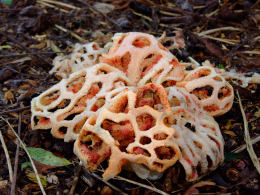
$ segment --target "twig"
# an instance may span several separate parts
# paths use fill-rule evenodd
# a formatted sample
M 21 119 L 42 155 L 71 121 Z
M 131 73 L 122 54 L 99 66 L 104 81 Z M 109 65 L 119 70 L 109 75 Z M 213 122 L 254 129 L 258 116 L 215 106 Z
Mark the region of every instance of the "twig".
M 50 4 L 58 5 L 64 7 L 66 7 L 72 9 L 80 10 L 80 8 L 72 5 L 57 1 L 51 0 L 37 0 L 39 1 L 46 2 Z
M 151 22 L 153 21 L 151 18 L 140 13 L 134 12 L 136 11 L 132 10 L 133 14 L 134 14 L 143 18 Z
M 260 51 L 242 51 L 238 53 L 242 53 L 251 54 L 260 55 Z
M 32 165 L 33 170 L 34 170 L 37 181 L 43 195 L 46 195 L 46 193 L 41 182 L 38 172 L 32 159 L 27 149 L 26 148 L 25 144 L 23 142 L 17 134 L 13 128 L 8 121 L 8 120 L 5 119 L 1 116 L 0 118 L 6 122 L 9 126 L 12 131 L 15 135 L 19 141 L 22 147 L 25 151 L 28 156 L 30 161 Z
M 212 12 L 207 14 L 206 13 L 206 17 L 208 17 L 208 18 L 216 14 L 219 10 L 220 9 L 217 9 Z
M 80 42 L 85 43 L 88 41 L 84 39 L 75 33 L 67 29 L 66 29 L 63 27 L 56 24 L 55 23 L 55 27 L 60 30 L 64 32 L 69 32 L 71 35 L 72 36 L 80 41 Z
M 241 112 L 243 118 L 244 126 L 244 136 L 246 137 L 244 137 L 246 144 L 247 150 L 252 161 L 259 174 L 260 174 L 260 164 L 258 159 L 254 151 L 252 143 L 250 139 L 250 137 L 248 127 L 248 122 L 246 118 L 246 117 L 242 104 L 238 90 L 235 92 L 237 92 L 238 100 L 239 100 L 239 104 Z
M 235 149 L 230 152 L 232 153 L 239 153 L 246 149 L 246 144 L 244 144 Z M 260 141 L 260 135 L 256 137 L 251 139 L 251 143 L 254 144 Z
M 9 174 L 10 181 L 12 184 L 13 180 L 13 172 L 11 163 L 10 158 L 5 142 L 2 134 L 1 129 L 0 130 L 0 139 L 2 146 L 3 147 L 7 162 Z
M 191 63 L 197 66 L 198 68 L 200 65 L 201 64 L 194 59 L 195 58 L 190 57 L 187 58 L 191 61 Z
M 19 153 L 20 145 L 17 143 L 16 151 L 15 156 L 14 170 L 13 181 L 11 187 L 11 195 L 15 195 L 16 182 L 17 176 L 18 165 L 19 157 Z M 18 136 L 20 136 L 21 127 L 21 123 L 22 117 L 21 112 L 19 113 L 18 128 Z
M 198 33 L 198 36 L 201 36 L 206 35 L 220 31 L 242 31 L 242 30 L 241 28 L 237 28 L 229 26 L 227 27 L 222 27 L 214 29 L 207 30 L 202 32 Z
M 70 190 L 69 195 L 74 195 L 75 191 L 79 178 L 79 177 L 82 167 L 83 166 L 79 165 L 76 170 L 74 177 L 72 186 Z
M 129 183 L 131 183 L 138 186 L 148 189 L 155 192 L 159 194 L 165 195 L 169 195 L 169 194 L 158 189 L 144 184 L 133 181 L 126 178 L 124 178 L 120 176 L 117 176 L 112 179 L 116 179 L 128 182 Z
M 182 15 L 180 14 L 178 14 L 170 12 L 160 10 L 159 13 L 164 15 L 177 17 Z
M 93 172 L 88 172 L 88 173 L 97 179 L 103 182 L 110 187 L 115 190 L 119 192 L 120 192 L 120 194 L 126 195 L 128 194 L 122 191 L 122 190 L 111 184 L 107 181 L 106 181 L 103 179 L 98 175 Z M 85 171 L 87 171 L 86 169 Z
M 230 39 L 226 39 L 218 38 L 208 35 L 204 35 L 200 37 L 211 39 L 214 40 L 216 40 L 217 41 L 226 43 L 232 45 L 236 45 L 234 44 L 241 42 L 238 40 Z
M 0 115 L 7 114 L 9 113 L 22 111 L 30 108 L 32 106 L 25 106 L 27 107 L 19 108 L 14 109 L 1 112 L 0 111 Z
M 69 11 L 65 10 L 54 5 L 50 4 L 49 3 L 37 0 L 38 1 L 36 2 L 40 4 L 54 9 L 57 10 L 61 11 L 65 13 L 69 13 Z

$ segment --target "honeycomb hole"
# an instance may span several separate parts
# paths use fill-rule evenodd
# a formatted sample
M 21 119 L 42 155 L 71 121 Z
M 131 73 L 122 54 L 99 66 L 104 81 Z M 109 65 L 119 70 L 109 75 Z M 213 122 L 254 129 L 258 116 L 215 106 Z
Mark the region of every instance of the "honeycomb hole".
M 142 131 L 146 131 L 150 129 L 155 126 L 156 122 L 156 120 L 152 115 L 145 113 L 146 114 L 142 114 L 136 117 L 136 121 L 140 130 Z
M 155 152 L 158 158 L 161 160 L 168 159 L 166 160 L 172 159 L 175 155 L 175 151 L 170 147 L 165 146 L 162 146 L 155 148 Z
M 139 37 L 135 39 L 132 43 L 132 45 L 138 48 L 142 48 L 145 47 L 150 46 L 151 43 L 150 42 L 147 38 L 143 37 Z
M 145 145 L 152 143 L 151 142 L 151 138 L 144 136 L 143 135 L 140 139 L 140 144 Z
M 213 92 L 213 87 L 212 87 L 208 85 L 207 86 L 198 88 L 195 88 L 192 92 L 193 95 L 194 93 L 195 97 L 196 95 L 198 99 L 201 100 L 209 98 L 212 94 Z

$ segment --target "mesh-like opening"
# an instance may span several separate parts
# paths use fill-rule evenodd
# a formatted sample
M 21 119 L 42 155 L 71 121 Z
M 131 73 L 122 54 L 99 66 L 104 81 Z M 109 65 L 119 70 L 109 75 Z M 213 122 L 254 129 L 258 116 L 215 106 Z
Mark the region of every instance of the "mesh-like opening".
M 163 82 L 162 85 L 164 88 L 171 87 L 171 86 L 175 86 L 176 85 L 176 81 L 174 80 L 167 80 Z
M 196 128 L 195 128 L 194 124 L 192 124 L 189 122 L 188 121 L 185 125 L 185 127 L 192 131 L 192 132 L 196 132 Z
M 73 93 L 77 93 L 82 88 L 84 83 L 85 83 L 85 75 L 81 75 L 83 76 L 76 78 L 67 84 L 66 87 L 68 91 L 72 91 Z
M 208 85 L 207 86 L 194 89 L 192 92 L 192 94 L 193 94 L 198 97 L 199 101 L 200 100 L 206 99 L 211 96 L 213 91 L 213 87 L 212 87 Z
M 163 123 L 168 127 L 171 127 L 172 125 L 176 125 L 177 121 L 174 117 L 170 117 L 168 116 L 163 119 Z
M 169 159 L 173 158 L 175 154 L 174 150 L 170 147 L 164 146 L 160 146 L 162 147 L 155 148 L 155 152 L 157 156 L 160 160 Z
M 50 105 L 53 101 L 57 100 L 60 96 L 60 91 L 58 90 L 54 90 L 56 91 L 51 92 L 48 94 L 44 96 L 40 99 L 40 103 L 44 106 Z
M 63 99 L 58 105 L 53 108 L 48 110 L 50 112 L 55 112 L 57 110 L 66 108 L 70 103 L 72 101 L 69 99 Z
M 223 99 L 226 97 L 231 96 L 232 91 L 233 90 L 228 87 L 229 86 L 224 86 L 226 87 L 223 87 L 219 90 L 218 95 L 218 99 L 222 100 Z
M 84 118 L 78 123 L 74 126 L 73 131 L 74 133 L 78 134 L 81 130 L 83 126 L 88 118 L 86 118 L 88 117 Z
M 80 146 L 81 151 L 88 159 L 91 163 L 97 163 L 100 158 L 101 158 L 101 154 L 98 153 L 102 147 L 103 142 L 96 134 L 89 132 L 84 132 L 85 135 L 81 137 Z
M 65 135 L 67 132 L 67 127 L 63 126 L 58 129 L 58 130 L 60 134 Z
M 142 48 L 145 47 L 150 46 L 151 43 L 150 42 L 146 37 L 139 37 L 135 39 L 132 43 L 132 45 L 138 48 Z
M 200 69 L 196 71 L 196 70 L 195 68 L 195 72 L 189 76 L 187 80 L 189 81 L 195 79 L 203 77 L 205 77 L 211 74 L 211 69 L 207 68 L 202 68 Z
M 176 96 L 172 96 L 169 100 L 170 106 L 172 107 L 176 107 L 181 105 L 180 101 Z
M 46 117 L 38 116 L 34 116 L 33 119 L 35 125 L 37 126 L 38 124 L 45 125 L 49 125 L 50 123 L 50 119 Z
M 143 135 L 140 139 L 140 144 L 144 145 L 149 144 L 152 142 L 151 138 L 144 136 Z
M 140 130 L 143 131 L 149 130 L 150 129 L 155 126 L 156 122 L 156 120 L 152 115 L 148 114 L 142 114 L 136 117 L 136 121 Z
M 149 151 L 145 149 L 140 147 L 134 147 L 133 150 L 133 154 L 137 154 L 136 155 L 140 154 L 145 156 L 149 157 L 152 155 L 148 152 Z
M 134 142 L 135 136 L 135 134 L 132 125 L 128 120 L 117 123 L 111 120 L 105 119 L 102 123 L 101 127 L 106 130 L 108 130 L 112 137 L 119 142 L 119 148 L 122 152 L 126 152 L 126 149 L 129 144 Z
M 105 98 L 99 98 L 99 100 L 98 98 L 93 106 L 92 105 L 91 111 L 95 112 L 101 108 L 102 108 L 105 103 Z
M 105 58 L 101 61 L 115 67 L 124 72 L 127 72 L 128 68 L 128 66 L 131 60 L 131 56 L 130 52 L 126 52 L 121 58 L 121 56 L 117 56 L 112 58 Z
M 151 54 L 147 55 L 141 63 L 140 66 L 142 68 L 141 73 L 142 71 L 141 75 L 143 76 L 146 75 L 149 70 L 156 64 L 157 64 L 162 57 L 162 55 L 160 54 L 154 53 L 156 54 Z
M 210 113 L 210 112 L 214 112 L 219 110 L 219 107 L 218 106 L 213 104 L 214 105 L 204 106 L 203 108 L 204 110 Z
M 157 133 L 159 134 L 155 134 L 153 138 L 156 140 L 164 140 L 169 136 L 165 133 Z

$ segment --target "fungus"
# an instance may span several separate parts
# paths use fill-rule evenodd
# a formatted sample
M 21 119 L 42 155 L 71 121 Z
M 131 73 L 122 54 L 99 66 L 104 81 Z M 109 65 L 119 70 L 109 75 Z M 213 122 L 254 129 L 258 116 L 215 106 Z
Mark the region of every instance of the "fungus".
M 56 75 L 61 77 L 62 78 L 68 78 L 70 74 L 76 72 L 85 68 L 96 64 L 99 62 L 99 58 L 102 54 L 104 51 L 104 49 L 100 48 L 98 44 L 94 42 L 91 42 L 83 45 L 79 44 L 76 44 L 75 47 L 70 55 L 66 56 L 58 56 L 54 59 L 53 63 L 53 67 L 49 73 L 52 74 L 56 74 Z
M 189 71 L 185 70 L 186 64 L 181 62 L 173 55 L 153 36 L 143 33 L 132 32 L 115 34 L 111 48 L 106 53 L 95 44 L 77 45 L 72 54 L 67 57 L 57 57 L 54 61 L 55 66 L 51 72 L 57 71 L 64 79 L 32 100 L 32 129 L 50 129 L 54 137 L 74 142 L 74 152 L 88 169 L 95 170 L 103 161 L 108 160 L 108 166 L 103 174 L 104 179 L 109 179 L 119 174 L 124 164 L 129 163 L 135 172 L 140 170 L 145 174 L 141 178 L 159 178 L 166 169 L 172 166 L 178 161 L 184 168 L 187 181 L 192 181 L 217 167 L 223 160 L 223 139 L 218 125 L 212 116 L 224 114 L 231 108 L 234 96 L 232 86 L 210 66 L 201 66 Z M 102 54 L 99 62 L 98 56 Z

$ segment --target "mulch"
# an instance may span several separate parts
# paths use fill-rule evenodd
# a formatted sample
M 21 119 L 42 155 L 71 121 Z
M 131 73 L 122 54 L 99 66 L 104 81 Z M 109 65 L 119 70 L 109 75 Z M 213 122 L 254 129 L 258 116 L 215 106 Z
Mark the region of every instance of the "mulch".
M 157 0 L 153 1 L 147 0 L 108 0 L 98 1 L 115 6 L 108 14 L 94 6 L 97 1 L 71 0 L 56 1 L 50 0 L 14 0 L 10 6 L 7 1 L 3 0 L 0 3 L 0 116 L 8 120 L 15 130 L 20 129 L 20 137 L 27 146 L 43 148 L 71 161 L 72 165 L 61 167 L 47 167 L 41 164 L 37 165 L 40 173 L 45 176 L 57 178 L 59 182 L 49 181 L 45 188 L 47 194 L 118 194 L 122 193 L 133 194 L 157 194 L 153 190 L 145 188 L 122 179 L 110 179 L 107 184 L 102 180 L 100 172 L 88 172 L 80 168 L 78 160 L 73 153 L 73 143 L 65 143 L 61 140 L 54 139 L 48 131 L 32 131 L 30 124 L 30 100 L 60 80 L 47 72 L 52 68 L 52 61 L 56 55 L 62 53 L 67 54 L 71 52 L 73 44 L 79 42 L 84 43 L 94 41 L 98 42 L 101 46 L 108 42 L 114 33 L 135 31 L 149 33 L 159 37 L 165 32 L 167 37 L 175 35 L 175 30 L 181 30 L 185 39 L 186 48 L 171 51 L 179 60 L 188 61 L 190 56 L 200 63 L 208 59 L 217 67 L 222 67 L 227 70 L 234 69 L 238 72 L 260 73 L 259 43 L 260 1 L 236 0 L 193 0 L 179 1 Z M 236 96 L 231 110 L 224 115 L 216 118 L 220 126 L 225 142 L 225 162 L 216 170 L 197 181 L 193 183 L 185 182 L 182 167 L 178 165 L 168 169 L 160 180 L 154 181 L 140 180 L 133 172 L 123 171 L 120 175 L 121 177 L 156 188 L 169 194 L 211 193 L 260 194 L 260 177 L 251 160 L 246 149 L 239 153 L 231 152 L 245 144 L 243 121 L 237 98 Z M 24 151 L 19 148 L 17 156 L 17 142 L 13 133 L 4 121 L 0 119 L 0 129 L 3 135 L 11 160 L 11 164 L 15 167 L 15 159 L 18 160 L 16 178 L 16 194 L 42 194 L 36 182 L 29 178 L 26 169 L 21 169 L 21 165 L 28 160 Z M 247 87 L 243 88 L 235 83 L 231 83 L 235 91 L 239 91 L 249 125 L 250 137 L 254 138 L 260 135 L 260 117 L 259 85 L 251 84 Z M 12 185 L 10 181 L 4 150 L 0 148 L 0 194 L 10 194 Z M 240 30 L 221 30 L 204 36 L 199 33 L 222 27 L 228 27 Z M 254 149 L 256 155 L 260 157 L 260 145 L 256 142 Z M 194 184 L 199 182 L 203 185 L 195 190 Z M 74 181 L 75 175 L 79 177 L 78 181 Z M 215 182 L 209 186 L 208 181 Z M 6 186 L 2 183 L 7 180 Z

